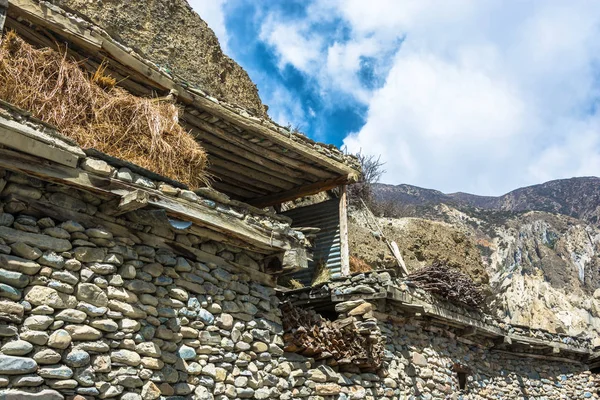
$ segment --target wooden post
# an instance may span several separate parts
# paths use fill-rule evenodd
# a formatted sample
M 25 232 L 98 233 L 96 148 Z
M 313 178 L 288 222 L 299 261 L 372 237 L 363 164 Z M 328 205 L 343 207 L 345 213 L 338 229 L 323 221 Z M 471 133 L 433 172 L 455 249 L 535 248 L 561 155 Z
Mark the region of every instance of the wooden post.
M 350 275 L 349 256 L 348 231 L 347 210 L 347 186 L 343 184 L 340 188 L 339 217 L 340 237 L 341 272 L 342 275 Z
M 2 34 L 6 17 L 6 15 L 8 7 L 8 0 L 0 0 L 0 39 L 2 36 Z

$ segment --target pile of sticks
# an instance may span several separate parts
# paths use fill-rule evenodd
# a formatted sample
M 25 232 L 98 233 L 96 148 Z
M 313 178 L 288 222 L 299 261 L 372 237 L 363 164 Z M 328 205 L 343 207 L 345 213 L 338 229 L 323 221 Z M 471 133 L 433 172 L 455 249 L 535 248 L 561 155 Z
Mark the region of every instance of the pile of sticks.
M 285 351 L 297 353 L 319 360 L 326 360 L 327 365 L 334 366 L 354 365 L 358 367 L 363 371 L 375 371 L 381 367 L 384 351 L 384 343 L 380 335 L 374 334 L 372 330 L 362 333 L 357 325 L 358 321 L 354 316 L 334 321 L 327 320 L 313 310 L 296 307 L 286 302 L 282 307 L 283 317 Z
M 435 261 L 431 266 L 419 270 L 409 275 L 408 278 L 414 285 L 427 291 L 441 296 L 451 302 L 465 305 L 476 308 L 481 308 L 484 302 L 485 297 L 477 285 L 466 275 L 454 269 L 448 267 L 443 263 L 439 261 Z

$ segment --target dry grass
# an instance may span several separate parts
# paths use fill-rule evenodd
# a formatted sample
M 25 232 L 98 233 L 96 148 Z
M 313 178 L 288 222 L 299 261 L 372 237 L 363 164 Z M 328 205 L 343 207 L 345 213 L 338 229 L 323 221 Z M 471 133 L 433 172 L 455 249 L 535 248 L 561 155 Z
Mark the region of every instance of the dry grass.
M 78 63 L 69 59 L 66 54 L 49 49 L 35 49 L 20 38 L 13 32 L 9 32 L 4 38 L 0 47 L 0 98 L 30 112 L 36 117 L 57 127 L 61 133 L 73 139 L 84 148 L 94 148 L 110 155 L 133 163 L 196 188 L 207 185 L 207 156 L 203 149 L 179 124 L 179 109 L 173 104 L 152 99 L 136 97 L 117 87 L 114 78 L 105 75 L 106 65 L 102 65 L 92 77 L 85 73 Z
M 280 276 L 278 280 L 278 284 L 284 287 L 286 287 L 292 289 L 298 289 L 306 287 L 299 281 L 290 277 L 291 276 Z
M 358 257 L 354 256 L 350 256 L 349 261 L 349 262 L 350 273 L 363 273 L 372 271 L 373 269 L 371 266 L 362 259 Z
M 328 266 L 324 263 L 319 263 L 319 264 L 316 269 L 312 279 L 311 286 L 314 286 L 328 282 L 331 278 L 331 271 L 326 267 Z
M 297 289 L 304 288 L 304 285 L 299 281 L 295 279 L 291 279 L 289 282 L 289 287 L 293 289 Z

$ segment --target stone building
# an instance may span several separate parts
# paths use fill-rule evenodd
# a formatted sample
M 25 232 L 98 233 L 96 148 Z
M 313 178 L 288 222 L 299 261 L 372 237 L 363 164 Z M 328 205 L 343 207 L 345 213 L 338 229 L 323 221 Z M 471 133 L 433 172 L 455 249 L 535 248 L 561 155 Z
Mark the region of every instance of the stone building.
M 432 399 L 455 398 L 492 399 L 598 399 L 597 378 L 588 369 L 594 358 L 589 340 L 499 324 L 483 313 L 443 302 L 386 271 L 349 276 L 345 227 L 345 185 L 354 182 L 360 172 L 354 158 L 252 115 L 244 109 L 219 100 L 152 63 L 118 41 L 100 27 L 49 2 L 30 0 L 0 0 L 0 30 L 12 29 L 33 46 L 48 47 L 66 43 L 70 54 L 92 71 L 108 60 L 108 70 L 124 89 L 138 96 L 167 96 L 183 109 L 181 121 L 208 152 L 214 189 L 189 190 L 183 184 L 93 149 L 83 149 L 52 127 L 12 104 L 0 101 L 0 395 L 4 399 L 232 399 Z M 335 188 L 339 197 L 332 212 L 337 216 L 339 236 L 339 274 L 326 284 L 290 291 L 277 287 L 276 276 L 305 269 L 313 256 L 300 216 L 295 221 L 275 211 L 284 202 Z M 319 341 L 311 347 L 297 345 L 298 335 Z M 331 335 L 323 340 L 323 328 Z

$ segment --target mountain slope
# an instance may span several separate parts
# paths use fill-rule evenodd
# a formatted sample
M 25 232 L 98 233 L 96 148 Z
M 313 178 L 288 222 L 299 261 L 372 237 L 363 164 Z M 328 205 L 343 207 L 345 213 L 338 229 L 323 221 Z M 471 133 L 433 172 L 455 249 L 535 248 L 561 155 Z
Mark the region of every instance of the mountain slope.
M 600 178 L 576 178 L 567 180 L 554 181 L 517 190 L 500 197 L 483 197 L 460 193 L 448 195 L 438 191 L 418 188 L 407 185 L 376 185 L 375 197 L 388 205 L 380 208 L 389 215 L 392 210 L 395 217 L 382 217 L 378 219 L 387 238 L 397 242 L 409 270 L 415 270 L 430 264 L 435 259 L 445 260 L 452 267 L 461 269 L 479 283 L 489 282 L 487 289 L 489 310 L 505 323 L 528 326 L 576 335 L 589 335 L 600 337 L 600 283 L 600 227 L 597 220 L 600 188 Z M 384 243 L 373 234 L 361 210 L 352 209 L 350 213 L 350 228 L 351 252 L 376 267 L 393 267 L 394 261 Z
M 600 224 L 600 177 L 583 177 L 550 181 L 542 184 L 517 189 L 499 197 L 481 196 L 464 193 L 445 194 L 436 190 L 424 189 L 409 185 L 392 185 L 378 184 L 374 186 L 375 198 L 382 203 L 392 203 L 396 205 L 405 207 L 410 205 L 422 207 L 443 204 L 449 204 L 460 209 L 477 208 L 485 210 L 507 211 L 511 212 L 530 211 L 543 211 L 571 216 L 597 225 Z

